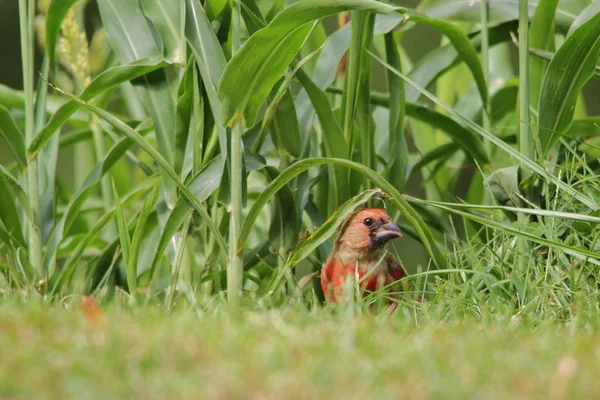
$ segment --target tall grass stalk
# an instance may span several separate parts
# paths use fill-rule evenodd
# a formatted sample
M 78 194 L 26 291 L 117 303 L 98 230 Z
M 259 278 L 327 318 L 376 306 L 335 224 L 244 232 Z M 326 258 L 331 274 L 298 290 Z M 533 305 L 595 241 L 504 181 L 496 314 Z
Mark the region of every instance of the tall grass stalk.
M 533 148 L 533 142 L 530 131 L 529 87 L 529 62 L 528 58 L 529 44 L 529 29 L 528 0 L 519 0 L 519 139 L 520 152 L 526 157 L 532 160 L 534 159 Z
M 28 147 L 34 135 L 34 94 L 33 90 L 34 56 L 35 37 L 34 32 L 35 0 L 19 0 L 20 33 L 22 66 L 25 109 L 25 142 Z M 27 183 L 29 200 L 32 212 L 32 216 L 29 222 L 29 260 L 33 268 L 38 270 L 41 276 L 45 275 L 42 269 L 42 251 L 40 223 L 40 212 L 38 186 L 38 162 L 35 160 L 30 160 L 28 165 L 27 174 Z
M 93 136 L 95 158 L 96 162 L 100 162 L 105 158 L 104 145 L 104 139 L 101 126 L 98 117 L 94 115 L 91 116 L 90 126 Z M 110 176 L 104 176 L 101 180 L 101 185 L 100 189 L 103 202 L 104 212 L 106 212 L 112 208 L 113 200 L 111 194 L 112 193 L 110 180 Z
M 485 130 L 490 131 L 491 126 L 489 116 L 490 111 L 489 94 L 490 81 L 489 80 L 489 40 L 488 25 L 489 7 L 488 0 L 482 0 L 480 9 L 481 13 L 481 57 L 482 67 L 485 79 L 488 86 L 488 93 L 487 106 L 484 107 L 483 120 L 483 126 Z M 486 149 L 489 155 L 491 149 L 491 143 L 486 140 Z
M 533 142 L 530 130 L 529 88 L 529 25 L 528 0 L 519 0 L 519 142 L 520 152 L 527 158 L 534 161 L 533 146 Z M 526 239 L 520 238 L 518 241 L 518 246 L 519 253 L 517 263 L 518 270 L 520 274 L 524 274 L 528 264 L 526 255 L 529 253 L 529 247 Z M 522 224 L 527 224 L 528 219 L 524 214 L 518 213 L 518 221 Z M 522 176 L 527 178 L 530 174 L 526 168 L 522 168 Z M 526 288 L 523 292 L 523 297 L 526 295 Z M 521 301 L 526 302 L 524 297 Z
M 242 292 L 243 262 L 240 254 L 238 254 L 237 241 L 241 227 L 242 211 L 242 145 L 243 123 L 241 120 L 237 120 L 234 124 L 231 130 L 231 170 L 230 174 L 231 188 L 231 209 L 229 239 L 229 258 L 227 274 L 227 286 L 228 300 L 231 306 L 235 307 L 239 304 Z
M 231 130 L 231 159 L 230 164 L 231 168 L 230 177 L 231 209 L 229 235 L 229 255 L 227 274 L 227 295 L 230 306 L 234 308 L 238 306 L 241 300 L 243 280 L 243 261 L 240 254 L 238 255 L 237 241 L 242 222 L 242 194 L 243 186 L 242 153 L 243 151 L 242 136 L 244 132 L 244 125 L 242 120 L 237 120 L 234 124 Z M 235 1 L 233 5 L 232 46 L 232 56 L 238 51 L 241 46 L 241 2 Z
M 356 100 L 357 87 L 359 82 L 360 66 L 360 57 L 362 50 L 362 42 L 367 15 L 365 12 L 357 11 L 350 12 L 351 30 L 351 38 L 347 58 L 347 66 L 344 85 L 346 92 L 346 98 L 342 100 L 343 120 L 343 135 L 347 142 L 351 144 L 350 148 L 352 148 L 353 139 L 352 135 L 354 119 L 356 107 Z

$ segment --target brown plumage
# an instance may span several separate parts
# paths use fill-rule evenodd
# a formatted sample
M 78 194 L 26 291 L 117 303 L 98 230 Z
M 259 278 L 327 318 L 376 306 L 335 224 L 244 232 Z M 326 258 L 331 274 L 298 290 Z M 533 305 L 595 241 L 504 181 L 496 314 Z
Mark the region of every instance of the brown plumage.
M 397 225 L 393 223 L 384 209 L 362 209 L 350 215 L 343 224 L 332 251 L 322 268 L 321 275 L 321 284 L 325 296 L 335 302 L 342 296 L 344 282 L 348 277 L 361 280 L 360 287 L 369 293 L 406 277 L 405 271 L 392 254 L 386 254 L 385 245 L 391 240 L 403 236 Z M 366 278 L 362 279 L 367 274 Z

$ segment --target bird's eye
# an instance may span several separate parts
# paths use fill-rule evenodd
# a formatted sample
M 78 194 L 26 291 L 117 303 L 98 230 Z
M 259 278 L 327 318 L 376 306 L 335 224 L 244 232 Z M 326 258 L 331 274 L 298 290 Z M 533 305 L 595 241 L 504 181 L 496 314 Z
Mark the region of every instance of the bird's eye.
M 369 218 L 365 218 L 363 222 L 365 226 L 371 226 L 373 223 L 373 219 Z

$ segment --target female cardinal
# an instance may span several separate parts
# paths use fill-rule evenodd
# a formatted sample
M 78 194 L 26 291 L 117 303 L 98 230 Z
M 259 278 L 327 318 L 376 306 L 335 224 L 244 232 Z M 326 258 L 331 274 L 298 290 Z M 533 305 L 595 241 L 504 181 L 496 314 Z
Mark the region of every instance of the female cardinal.
M 403 237 L 401 231 L 397 225 L 393 223 L 384 209 L 362 209 L 351 214 L 343 223 L 332 251 L 321 270 L 321 284 L 325 296 L 335 302 L 343 295 L 343 286 L 346 279 L 359 279 L 360 287 L 367 292 L 371 292 L 405 277 L 406 273 L 392 254 L 385 254 L 385 244 L 392 239 Z

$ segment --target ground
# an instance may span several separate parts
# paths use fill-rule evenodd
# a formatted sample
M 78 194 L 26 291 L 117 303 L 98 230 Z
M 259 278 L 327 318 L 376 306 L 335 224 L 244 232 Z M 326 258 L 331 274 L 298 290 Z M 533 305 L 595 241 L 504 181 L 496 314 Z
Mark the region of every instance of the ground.
M 42 301 L 3 299 L 0 310 L 0 398 L 153 398 L 279 399 L 378 398 L 382 399 L 477 398 L 494 399 L 535 398 L 553 399 L 586 397 L 600 392 L 600 336 L 596 327 L 589 324 L 567 323 L 529 324 L 516 318 L 468 319 L 441 321 L 408 313 L 350 316 L 346 313 L 325 310 L 307 311 L 288 309 L 255 312 L 202 314 L 185 308 L 168 313 L 155 306 L 120 307 L 110 306 L 98 311 L 75 302 L 49 305 Z

